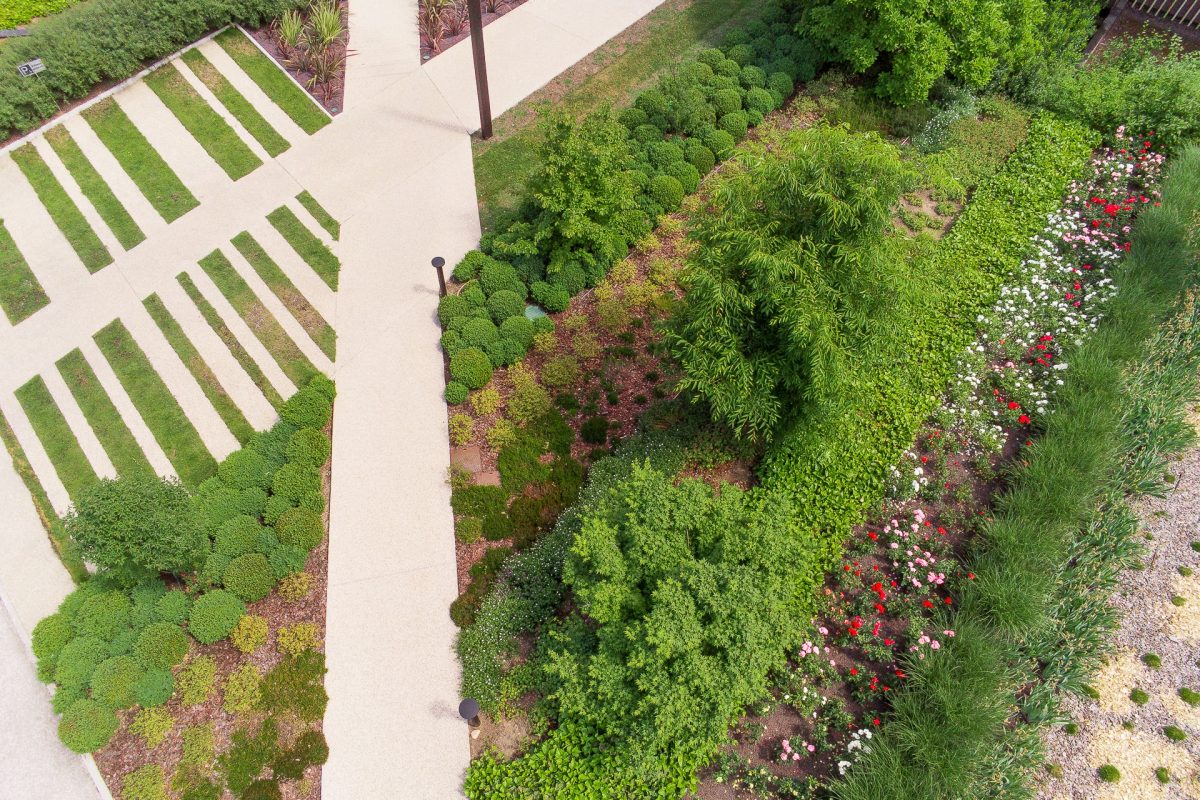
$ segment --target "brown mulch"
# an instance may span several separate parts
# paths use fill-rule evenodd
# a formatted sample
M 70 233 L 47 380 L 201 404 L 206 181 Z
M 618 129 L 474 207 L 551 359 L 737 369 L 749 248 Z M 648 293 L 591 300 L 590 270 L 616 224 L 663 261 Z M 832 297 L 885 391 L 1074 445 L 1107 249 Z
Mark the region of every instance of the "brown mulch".
M 321 544 L 311 552 L 304 569 L 312 577 L 309 594 L 295 602 L 288 603 L 274 591 L 264 599 L 247 605 L 247 613 L 265 618 L 269 629 L 268 641 L 252 654 L 242 654 L 227 640 L 205 646 L 189 638 L 189 652 L 184 664 L 199 656 L 211 656 L 218 666 L 214 686 L 208 701 L 184 708 L 175 696 L 164 707 L 175 718 L 175 725 L 158 747 L 148 751 L 143 739 L 127 730 L 136 713 L 130 710 L 119 712 L 121 727 L 108 745 L 93 755 L 107 786 L 119 798 L 123 776 L 144 765 L 155 764 L 162 766 L 169 785 L 182 753 L 182 730 L 187 727 L 213 722 L 217 755 L 229 746 L 233 732 L 240 729 L 255 730 L 266 717 L 265 713 L 231 714 L 223 710 L 221 686 L 226 678 L 245 663 L 253 663 L 263 675 L 284 658 L 275 645 L 275 633 L 282 626 L 311 621 L 317 626 L 318 650 L 324 651 L 329 539 L 327 534 Z M 321 795 L 321 766 L 309 767 L 301 781 L 280 781 L 284 800 L 318 800 Z M 280 739 L 285 742 L 310 729 L 323 730 L 323 722 L 290 724 L 280 721 Z M 327 533 L 329 523 L 330 465 L 328 461 L 322 470 L 322 489 L 327 502 L 323 518 Z M 332 437 L 332 422 L 325 430 Z M 227 790 L 222 798 L 233 798 Z
M 469 37 L 469 26 L 465 17 L 462 21 L 462 30 L 451 36 L 444 36 L 441 41 L 439 49 L 435 52 L 429 39 L 424 34 L 420 34 L 420 43 L 421 59 L 423 63 L 444 52 L 451 47 Z M 506 0 L 498 6 L 496 12 L 490 13 L 485 11 L 482 15 L 482 25 L 485 27 L 522 4 L 527 0 Z

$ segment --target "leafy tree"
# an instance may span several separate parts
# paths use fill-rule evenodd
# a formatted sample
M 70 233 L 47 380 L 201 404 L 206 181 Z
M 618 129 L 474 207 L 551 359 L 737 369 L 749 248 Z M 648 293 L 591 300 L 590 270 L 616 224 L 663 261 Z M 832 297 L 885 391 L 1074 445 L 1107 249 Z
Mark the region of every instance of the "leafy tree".
M 558 706 L 558 719 L 582 722 L 604 739 L 622 740 L 634 758 L 651 759 L 661 754 L 710 752 L 725 738 L 727 725 L 745 705 L 761 695 L 768 670 L 782 665 L 807 615 L 811 592 L 800 587 L 796 576 L 816 561 L 789 536 L 786 510 L 728 486 L 717 496 L 701 481 L 679 483 L 647 466 L 635 467 L 629 480 L 619 485 L 584 520 L 564 564 L 563 580 L 573 591 L 580 612 L 550 633 L 541 664 L 550 700 Z
M 708 404 L 712 416 L 745 437 L 768 438 L 786 409 L 798 399 L 832 400 L 842 388 L 853 350 L 869 346 L 879 333 L 900 323 L 892 304 L 906 271 L 889 236 L 892 210 L 909 176 L 895 149 L 874 134 L 852 135 L 844 128 L 818 127 L 785 135 L 769 150 L 759 147 L 746 154 L 714 190 L 710 210 L 698 218 L 692 234 L 699 246 L 682 275 L 687 295 L 669 342 L 685 373 L 680 387 Z
M 133 586 L 162 572 L 180 573 L 195 570 L 208 552 L 209 540 L 187 489 L 176 480 L 134 475 L 101 481 L 85 492 L 66 519 L 66 530 L 87 560 L 108 571 L 112 578 L 125 586 Z
M 1045 0 L 1014 0 L 1002 3 L 995 0 L 819 0 L 809 5 L 800 24 L 800 30 L 827 48 L 836 58 L 846 62 L 856 73 L 878 69 L 877 93 L 899 105 L 906 106 L 926 99 L 937 81 L 944 76 L 974 88 L 984 88 L 1003 67 L 1026 63 L 1037 51 L 1035 34 L 1046 14 Z

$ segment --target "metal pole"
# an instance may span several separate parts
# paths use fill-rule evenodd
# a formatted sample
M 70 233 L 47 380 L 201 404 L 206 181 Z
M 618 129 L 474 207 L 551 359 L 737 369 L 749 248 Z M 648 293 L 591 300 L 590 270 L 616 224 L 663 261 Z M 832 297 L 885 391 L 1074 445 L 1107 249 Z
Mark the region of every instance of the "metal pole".
M 482 16 L 480 5 L 481 0 L 467 0 L 472 47 L 480 117 L 480 134 L 482 139 L 489 139 L 492 135 L 492 122 L 484 46 Z
M 446 296 L 447 292 L 443 269 L 445 264 L 445 259 L 439 256 L 432 259 L 432 264 L 436 271 L 439 283 L 439 296 L 442 297 Z

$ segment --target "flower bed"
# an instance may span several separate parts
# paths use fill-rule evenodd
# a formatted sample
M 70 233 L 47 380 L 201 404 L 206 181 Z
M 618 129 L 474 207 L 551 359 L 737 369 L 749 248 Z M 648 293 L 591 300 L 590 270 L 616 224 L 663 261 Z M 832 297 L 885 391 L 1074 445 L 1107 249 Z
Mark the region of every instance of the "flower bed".
M 421 62 L 429 60 L 470 35 L 466 0 L 419 0 L 417 21 L 420 37 Z M 523 4 L 526 0 L 475 0 L 481 4 L 482 25 L 486 26 L 510 11 Z

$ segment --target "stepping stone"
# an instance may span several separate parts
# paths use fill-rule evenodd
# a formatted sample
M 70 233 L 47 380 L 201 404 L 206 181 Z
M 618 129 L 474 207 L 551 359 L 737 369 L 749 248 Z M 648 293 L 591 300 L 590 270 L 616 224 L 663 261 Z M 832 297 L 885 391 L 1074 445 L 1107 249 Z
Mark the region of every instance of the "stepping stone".
M 117 472 L 98 437 L 90 425 L 58 370 L 52 369 L 41 374 L 46 386 L 96 475 L 101 478 L 115 478 Z
M 308 139 L 308 134 L 302 129 L 280 108 L 267 96 L 254 80 L 247 75 L 233 60 L 223 48 L 211 38 L 198 45 L 198 49 L 205 57 L 254 107 L 275 130 L 294 146 Z
M 186 63 L 179 59 L 175 59 L 171 64 L 184 78 L 187 82 L 200 96 L 234 131 L 259 159 L 265 163 L 269 161 L 271 157 L 258 141 L 247 131 L 239 120 L 233 116 L 215 95 L 195 74 Z
M 9 394 L 0 396 L 0 410 L 8 422 L 29 463 L 55 511 L 61 516 L 66 514 L 71 505 L 70 497 L 55 468 L 20 404 L 14 395 Z
M 501 483 L 499 471 L 490 471 L 486 472 L 480 472 L 475 475 L 475 484 L 483 486 L 500 486 Z
M 451 466 L 460 468 L 471 473 L 479 473 L 482 468 L 481 448 L 477 445 L 473 445 L 466 447 L 452 447 L 450 453 L 450 460 Z
M 108 251 L 115 257 L 126 251 L 79 187 L 74 178 L 53 149 L 42 135 L 30 141 L 67 194 L 79 209 L 92 229 L 100 239 Z
M 17 247 L 52 303 L 56 298 L 64 295 L 71 286 L 88 277 L 89 273 L 73 248 L 42 204 L 34 190 L 16 164 L 7 154 L 0 154 L 0 216 Z

